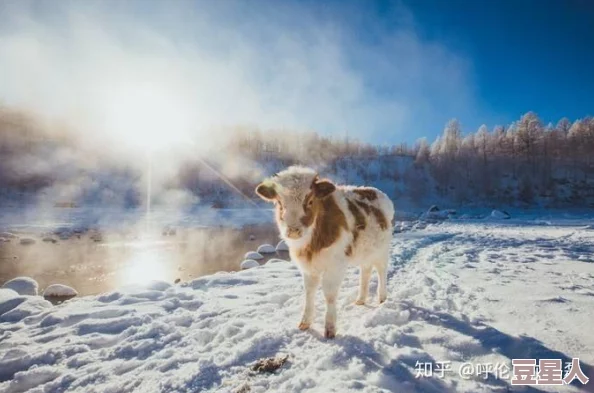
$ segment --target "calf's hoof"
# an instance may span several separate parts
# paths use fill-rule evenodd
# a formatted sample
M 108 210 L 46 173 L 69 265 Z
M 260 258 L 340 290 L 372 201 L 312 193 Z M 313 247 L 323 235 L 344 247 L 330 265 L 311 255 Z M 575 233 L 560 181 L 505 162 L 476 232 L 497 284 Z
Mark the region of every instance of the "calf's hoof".
M 385 302 L 387 298 L 387 295 L 383 296 L 380 296 L 379 298 L 379 302 L 380 304 Z
M 301 330 L 305 330 L 309 329 L 310 325 L 310 323 L 302 322 L 298 325 L 298 328 Z
M 325 329 L 325 337 L 329 339 L 331 339 L 335 338 L 336 334 L 336 328 L 332 326 L 330 327 L 327 326 Z
M 355 303 L 357 305 L 363 305 L 365 304 L 365 300 L 361 299 L 357 299 Z

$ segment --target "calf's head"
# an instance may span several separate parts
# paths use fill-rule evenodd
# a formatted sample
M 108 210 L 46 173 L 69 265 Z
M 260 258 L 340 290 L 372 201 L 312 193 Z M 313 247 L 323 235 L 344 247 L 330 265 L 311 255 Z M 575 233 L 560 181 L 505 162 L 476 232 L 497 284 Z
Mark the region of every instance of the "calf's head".
M 322 200 L 330 195 L 336 188 L 332 182 L 326 179 L 320 179 L 314 170 L 301 167 L 291 167 L 257 185 L 256 192 L 262 199 L 275 204 L 275 216 L 282 237 L 286 239 L 295 240 L 308 237 L 315 221 L 323 207 Z

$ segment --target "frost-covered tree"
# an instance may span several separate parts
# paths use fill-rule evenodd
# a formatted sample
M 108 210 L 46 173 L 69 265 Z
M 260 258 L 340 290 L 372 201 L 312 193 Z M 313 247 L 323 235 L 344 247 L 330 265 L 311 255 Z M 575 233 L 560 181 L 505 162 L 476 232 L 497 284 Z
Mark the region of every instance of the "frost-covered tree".
M 421 138 L 417 141 L 416 148 L 416 152 L 415 163 L 418 165 L 424 165 L 428 163 L 430 159 L 431 153 L 431 149 L 428 143 L 426 138 Z
M 483 168 L 487 168 L 487 156 L 489 151 L 490 141 L 490 137 L 487 126 L 483 124 L 480 126 L 476 136 L 476 142 L 479 155 L 480 153 Z
M 524 155 L 526 162 L 531 163 L 534 167 L 536 154 L 536 146 L 542 136 L 542 124 L 537 115 L 533 112 L 528 112 L 521 118 L 517 126 L 516 138 L 517 138 L 520 154 Z

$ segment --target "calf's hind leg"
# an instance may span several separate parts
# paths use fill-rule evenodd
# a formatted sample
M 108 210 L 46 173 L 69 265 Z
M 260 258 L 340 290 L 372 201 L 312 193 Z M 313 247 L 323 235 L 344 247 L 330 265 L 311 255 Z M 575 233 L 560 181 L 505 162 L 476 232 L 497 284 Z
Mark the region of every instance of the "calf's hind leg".
M 372 266 L 368 266 L 362 265 L 359 269 L 360 278 L 360 283 L 358 296 L 356 302 L 357 305 L 362 305 L 366 302 L 369 290 L 369 283 L 371 276 L 372 270 Z

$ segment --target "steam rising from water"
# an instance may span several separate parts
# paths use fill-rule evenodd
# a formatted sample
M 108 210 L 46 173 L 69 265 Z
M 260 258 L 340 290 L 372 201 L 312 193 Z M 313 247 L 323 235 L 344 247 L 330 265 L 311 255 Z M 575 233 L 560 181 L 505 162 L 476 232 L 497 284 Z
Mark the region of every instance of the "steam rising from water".
M 470 67 L 466 60 L 433 42 L 422 41 L 415 31 L 412 16 L 400 4 L 389 8 L 401 22 L 396 28 L 374 23 L 378 10 L 333 6 L 308 8 L 300 3 L 256 1 L 105 2 L 13 1 L 0 2 L 0 103 L 39 116 L 36 124 L 25 127 L 37 138 L 40 129 L 47 139 L 32 150 L 25 146 L 8 148 L 13 154 L 2 157 L 3 178 L 35 178 L 44 184 L 30 211 L 22 212 L 23 223 L 31 219 L 56 224 L 65 214 L 53 208 L 55 203 L 82 199 L 111 210 L 93 218 L 92 226 L 107 229 L 116 220 L 128 216 L 126 209 L 140 199 L 145 217 L 137 216 L 136 227 L 158 231 L 156 206 L 166 207 L 168 222 L 182 221 L 187 210 L 206 197 L 216 197 L 217 189 L 204 197 L 174 183 L 186 163 L 201 163 L 201 178 L 220 178 L 239 199 L 253 198 L 237 186 L 238 182 L 255 184 L 272 170 L 222 149 L 230 134 L 220 131 L 238 124 L 268 129 L 314 129 L 326 134 L 359 136 L 378 142 L 403 138 L 413 125 L 424 129 L 423 119 L 442 117 L 441 124 L 453 115 L 476 112 L 469 81 Z M 2 126 L 0 134 L 6 140 L 23 133 L 17 126 Z M 355 25 L 369 32 L 374 49 L 350 27 Z M 22 197 L 8 194 L 4 199 L 16 204 Z
M 221 142 L 217 134 L 210 133 L 214 127 L 241 124 L 256 125 L 265 129 L 287 127 L 342 134 L 346 128 L 354 136 L 365 136 L 379 142 L 406 138 L 412 127 L 427 129 L 424 118 L 438 119 L 438 128 L 450 118 L 476 112 L 470 63 L 438 43 L 421 39 L 415 30 L 414 18 L 402 4 L 392 3 L 380 12 L 393 14 L 396 24 L 383 25 L 379 10 L 371 6 L 354 9 L 348 6 L 284 2 L 254 1 L 231 1 L 196 1 L 60 2 L 10 1 L 0 4 L 0 72 L 0 100 L 66 119 L 83 133 L 91 144 L 108 136 L 121 147 L 163 147 L 173 142 L 196 141 L 200 149 Z

